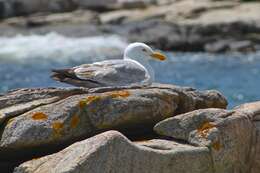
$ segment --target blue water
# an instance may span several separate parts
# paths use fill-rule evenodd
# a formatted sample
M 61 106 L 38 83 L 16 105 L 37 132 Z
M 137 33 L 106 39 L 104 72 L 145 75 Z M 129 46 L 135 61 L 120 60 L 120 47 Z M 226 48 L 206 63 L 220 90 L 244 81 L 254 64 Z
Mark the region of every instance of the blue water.
M 250 102 L 260 100 L 260 54 L 237 55 L 227 54 L 218 55 L 202 54 L 191 54 L 188 53 L 184 54 L 171 55 L 171 62 L 163 64 L 160 68 L 159 64 L 155 64 L 155 69 L 163 72 L 156 75 L 157 80 L 163 83 L 171 83 L 184 86 L 191 86 L 201 90 L 205 90 L 212 89 L 218 90 L 224 94 L 228 100 L 229 104 L 229 109 L 233 107 L 246 102 Z
M 152 62 L 152 66 L 154 67 L 156 74 L 156 80 L 157 82 L 174 84 L 184 86 L 191 86 L 201 90 L 214 89 L 221 91 L 228 99 L 230 107 L 246 102 L 260 100 L 260 94 L 259 90 L 260 82 L 260 56 L 256 54 L 246 55 L 218 55 L 181 53 L 175 54 L 171 53 L 167 53 L 168 57 L 168 62 Z M 89 63 L 95 61 L 87 60 L 82 59 L 77 61 L 66 61 L 66 63 L 59 62 L 42 59 L 29 59 L 25 62 L 0 62 L 0 91 L 4 92 L 10 89 L 29 87 L 67 86 L 54 81 L 49 78 L 50 69 L 54 68 L 67 67 L 77 65 L 84 63 Z
M 231 108 L 242 103 L 260 100 L 260 53 L 244 54 L 223 54 L 215 55 L 203 53 L 175 53 L 167 52 L 168 60 L 165 62 L 151 62 L 155 70 L 156 78 L 156 82 L 173 84 L 183 86 L 190 86 L 202 90 L 214 89 L 220 91 L 227 97 L 229 104 L 229 108 Z M 0 92 L 4 92 L 11 89 L 30 87 L 70 86 L 69 85 L 58 83 L 49 78 L 50 69 L 57 68 L 69 67 L 85 63 L 90 63 L 99 60 L 105 59 L 105 53 L 91 56 L 93 52 L 83 54 L 81 51 L 76 52 L 68 57 L 62 54 L 59 56 L 52 56 L 57 54 L 57 52 L 48 54 L 46 59 L 45 53 L 46 49 L 42 52 L 42 56 L 38 53 L 42 51 L 38 47 L 37 55 L 26 52 L 27 48 L 26 47 L 21 50 L 17 51 L 17 54 L 11 50 L 5 51 L 4 55 L 0 47 Z M 57 51 L 63 52 L 63 48 L 61 48 Z M 17 57 L 18 54 L 22 56 L 23 55 L 26 57 Z M 70 52 L 67 47 L 65 51 Z M 9 51 L 8 57 L 5 53 Z M 81 48 L 84 49 L 85 45 Z

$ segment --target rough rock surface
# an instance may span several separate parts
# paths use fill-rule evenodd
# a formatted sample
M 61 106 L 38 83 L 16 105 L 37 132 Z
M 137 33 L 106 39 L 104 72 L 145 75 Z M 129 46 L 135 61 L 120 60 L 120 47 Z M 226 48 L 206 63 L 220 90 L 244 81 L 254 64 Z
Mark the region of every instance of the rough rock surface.
M 159 172 L 166 173 L 174 172 L 179 173 L 191 172 L 198 173 L 232 173 L 236 172 L 251 173 L 259 173 L 260 158 L 260 129 L 259 124 L 260 102 L 249 103 L 237 107 L 232 110 L 225 110 L 227 103 L 224 97 L 216 91 L 208 91 L 200 92 L 191 88 L 179 87 L 171 85 L 154 84 L 153 86 L 147 87 L 95 88 L 97 89 L 72 88 L 26 89 L 12 91 L 0 97 L 0 110 L 6 112 L 2 116 L 1 122 L 2 126 L 2 134 L 0 142 L 0 166 L 10 169 L 16 165 L 14 173 L 77 172 L 96 172 L 155 173 Z M 151 132 L 152 127 L 161 137 Z M 107 131 L 98 135 L 94 135 L 103 131 Z M 113 129 L 121 132 L 108 131 Z M 19 105 L 16 109 L 14 105 Z
M 49 25 L 57 25 L 69 23 L 72 24 L 79 24 L 83 23 L 86 24 L 91 23 L 93 24 L 98 23 L 99 19 L 98 18 L 98 14 L 92 11 L 84 10 L 77 10 L 77 11 L 62 13 L 57 13 L 50 15 L 39 14 L 39 15 L 24 17 L 18 17 L 7 19 L 4 22 L 5 24 L 10 26 L 26 28 L 29 27 L 39 27 Z
M 90 0 L 1 0 L 0 3 L 0 18 L 2 17 L 3 18 L 11 16 L 16 16 L 32 14 L 42 12 L 62 12 L 71 11 L 80 8 L 86 9 L 101 10 L 101 11 L 106 10 L 111 10 L 125 8 L 141 8 L 145 7 L 149 4 L 151 4 L 154 2 L 151 0 L 100 0 L 96 1 Z
M 143 8 L 155 2 L 155 0 L 100 0 L 96 1 L 90 0 L 75 0 L 75 3 L 82 8 L 98 10 L 112 10 L 126 8 L 126 9 L 139 8 Z
M 0 2 L 0 6 L 2 9 L 0 12 L 0 18 L 3 17 L 15 16 L 26 15 L 35 13 L 40 12 L 61 12 L 75 10 L 77 6 L 73 1 L 74 0 L 1 0 Z
M 173 137 L 169 139 L 156 139 L 131 142 L 121 134 L 115 131 L 111 131 L 103 133 L 83 141 L 76 143 L 57 153 L 25 162 L 17 167 L 14 172 L 17 173 L 43 173 L 52 168 L 51 172 L 83 172 L 87 171 L 94 172 L 101 172 L 148 173 L 159 172 L 166 173 L 170 172 L 181 173 L 190 172 L 191 169 L 193 173 L 201 172 L 202 173 L 232 173 L 236 172 L 251 173 L 259 173 L 260 140 L 258 123 L 260 110 L 260 102 L 255 102 L 242 105 L 237 107 L 233 110 L 228 110 L 212 108 L 208 109 L 201 109 L 166 119 L 157 124 L 154 128 L 156 132 L 164 136 Z
M 193 173 L 213 173 L 212 164 L 208 148 L 204 147 L 195 147 L 190 145 L 180 144 L 171 141 L 161 140 L 143 142 L 139 144 L 138 143 L 134 144 L 121 134 L 115 131 L 109 131 L 83 141 L 76 143 L 61 151 L 52 155 L 29 161 L 22 164 L 17 168 L 15 169 L 14 173 L 43 173 L 47 172 L 52 173 L 56 172 L 63 173 L 80 173 L 84 172 L 103 173 L 162 173 L 168 173 L 172 172 L 179 173 L 188 173 L 192 170 Z M 160 148 L 162 145 L 165 148 Z M 186 168 L 188 164 L 189 169 Z M 157 145 L 160 147 L 154 147 Z
M 154 124 L 168 117 L 181 113 L 190 111 L 201 108 L 215 107 L 220 108 L 225 108 L 227 103 L 224 97 L 216 91 L 210 91 L 200 92 L 191 88 L 183 88 L 171 85 L 164 85 L 156 84 L 151 87 L 145 88 L 136 87 L 116 88 L 102 88 L 89 90 L 81 88 L 63 89 L 24 89 L 8 93 L 0 98 L 2 134 L 0 141 L 0 160 L 13 160 L 28 157 L 28 158 L 35 157 L 44 153 L 47 145 L 49 149 L 62 146 L 109 129 L 116 129 L 121 131 L 128 135 L 137 136 L 151 131 Z
M 158 134 L 168 136 L 185 141 L 196 146 L 206 146 L 210 149 L 214 167 L 215 173 L 219 173 L 226 172 L 224 173 L 241 172 L 248 173 L 252 170 L 257 171 L 259 167 L 259 134 L 256 123 L 253 121 L 252 116 L 256 116 L 259 112 L 260 102 L 242 106 L 241 108 L 237 108 L 233 110 L 213 109 L 203 109 L 194 111 L 163 120 L 156 125 L 154 129 Z
M 253 122 L 257 131 L 256 144 L 255 157 L 251 172 L 252 173 L 258 173 L 260 169 L 260 102 L 253 102 L 255 103 L 250 103 L 244 104 L 235 108 L 235 109 L 244 113 L 248 115 Z

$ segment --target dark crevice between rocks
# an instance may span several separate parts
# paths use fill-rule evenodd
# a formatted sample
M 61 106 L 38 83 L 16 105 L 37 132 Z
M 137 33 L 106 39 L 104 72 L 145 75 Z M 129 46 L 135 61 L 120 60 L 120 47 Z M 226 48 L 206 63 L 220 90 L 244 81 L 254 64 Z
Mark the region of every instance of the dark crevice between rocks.
M 141 123 L 139 127 L 137 126 L 130 129 L 118 130 L 119 131 L 131 141 L 136 142 L 147 141 L 155 139 L 160 139 L 172 141 L 182 144 L 189 144 L 187 141 L 178 139 L 176 138 L 165 136 L 160 135 L 156 133 L 153 129 L 156 123 L 153 123 L 149 124 L 145 124 L 147 125 L 142 124 Z M 132 129 L 136 129 L 135 131 L 131 130 Z
M 130 140 L 133 141 L 144 141 L 152 139 L 158 137 L 158 135 L 153 131 L 153 127 L 154 125 L 152 124 L 148 125 L 144 125 L 145 124 L 139 126 L 137 126 L 133 128 L 125 129 L 120 129 L 122 130 L 116 129 L 119 131 Z M 135 129 L 137 130 L 132 130 Z
M 47 144 L 35 147 L 33 146 L 29 147 L 25 147 L 17 149 L 5 148 L 1 149 L 0 152 L 3 153 L 0 157 L 0 162 L 4 161 L 15 162 L 23 162 L 29 160 L 34 159 L 58 152 L 59 151 L 76 142 L 79 141 L 86 139 L 92 136 L 93 135 L 87 135 L 89 136 L 80 137 L 65 141 L 62 141 L 57 144 Z
M 4 162 L 0 161 L 0 167 L 1 173 L 12 173 L 15 167 L 16 167 L 20 164 L 22 163 L 18 162 Z
M 77 138 L 71 139 L 63 142 L 59 142 L 59 144 L 54 144 L 42 145 L 38 147 L 30 147 L 15 149 L 3 149 L 6 151 L 0 151 L 2 153 L 3 153 L 0 157 L 0 168 L 4 167 L 4 168 L 0 170 L 4 170 L 8 173 L 13 171 L 14 168 L 18 166 L 24 162 L 34 159 L 36 159 L 48 155 L 56 153 L 77 142 L 88 139 L 89 138 L 101 133 L 105 131 L 102 130 L 91 135 L 82 136 Z M 140 132 L 142 133 L 130 133 L 126 130 L 110 129 L 111 130 L 117 130 L 127 137 L 130 141 L 134 142 L 141 141 L 147 141 L 155 139 L 160 139 L 172 141 L 176 142 L 180 144 L 190 144 L 186 141 L 170 137 L 162 136 L 159 135 L 154 132 L 153 132 L 152 128 L 146 128 L 148 129 Z M 146 146 L 155 149 L 161 150 L 165 150 L 167 149 L 155 148 L 150 146 Z

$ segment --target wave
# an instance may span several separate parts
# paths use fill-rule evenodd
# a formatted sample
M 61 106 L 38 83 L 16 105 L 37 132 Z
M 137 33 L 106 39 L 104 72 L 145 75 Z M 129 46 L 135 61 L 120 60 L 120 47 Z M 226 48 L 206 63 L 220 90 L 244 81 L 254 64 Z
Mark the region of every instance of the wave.
M 40 58 L 51 59 L 57 61 L 62 61 L 72 59 L 76 59 L 76 60 L 88 57 L 94 60 L 104 59 L 104 55 L 109 57 L 122 54 L 123 49 L 127 46 L 128 43 L 125 40 L 118 36 L 113 35 L 109 36 L 99 36 L 91 37 L 75 38 L 71 38 L 60 35 L 56 33 L 49 33 L 45 35 L 31 35 L 27 36 L 23 35 L 18 35 L 14 37 L 0 37 L 0 61 L 7 60 L 24 61 L 30 59 L 35 59 Z

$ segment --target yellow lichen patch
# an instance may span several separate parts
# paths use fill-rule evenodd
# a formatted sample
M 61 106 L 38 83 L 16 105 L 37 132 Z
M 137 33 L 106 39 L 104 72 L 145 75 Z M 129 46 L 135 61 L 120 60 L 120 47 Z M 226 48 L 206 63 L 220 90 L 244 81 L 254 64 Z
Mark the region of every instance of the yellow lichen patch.
M 1 113 L 1 110 L 0 113 L 0 118 L 3 118 L 4 117 L 4 113 Z
M 89 104 L 94 101 L 98 100 L 102 97 L 101 96 L 97 96 L 93 95 L 92 96 L 88 96 L 86 99 L 86 103 Z
M 206 122 L 202 124 L 201 127 L 200 126 L 197 130 L 200 136 L 204 138 L 207 137 L 209 130 L 215 127 L 216 127 L 216 125 L 209 122 Z
M 7 121 L 7 125 L 10 125 L 14 120 L 14 118 L 12 118 Z
M 64 124 L 62 122 L 56 121 L 52 123 L 52 127 L 55 133 L 59 134 L 62 130 L 64 126 Z
M 130 96 L 130 92 L 126 90 L 121 90 L 123 91 L 114 91 L 109 93 L 109 94 L 112 98 L 123 97 L 123 98 L 128 97 Z
M 216 150 L 217 151 L 219 151 L 221 149 L 221 145 L 219 141 L 216 142 L 212 144 L 212 148 Z
M 96 100 L 97 100 L 101 98 L 101 96 L 96 96 L 92 95 L 94 96 L 89 96 L 85 99 L 79 101 L 79 107 L 82 109 L 87 105 Z
M 32 117 L 33 120 L 45 120 L 49 117 L 47 115 L 41 112 L 37 112 L 33 114 Z
M 78 115 L 74 115 L 71 120 L 70 125 L 71 128 L 75 128 L 79 123 L 80 120 Z

